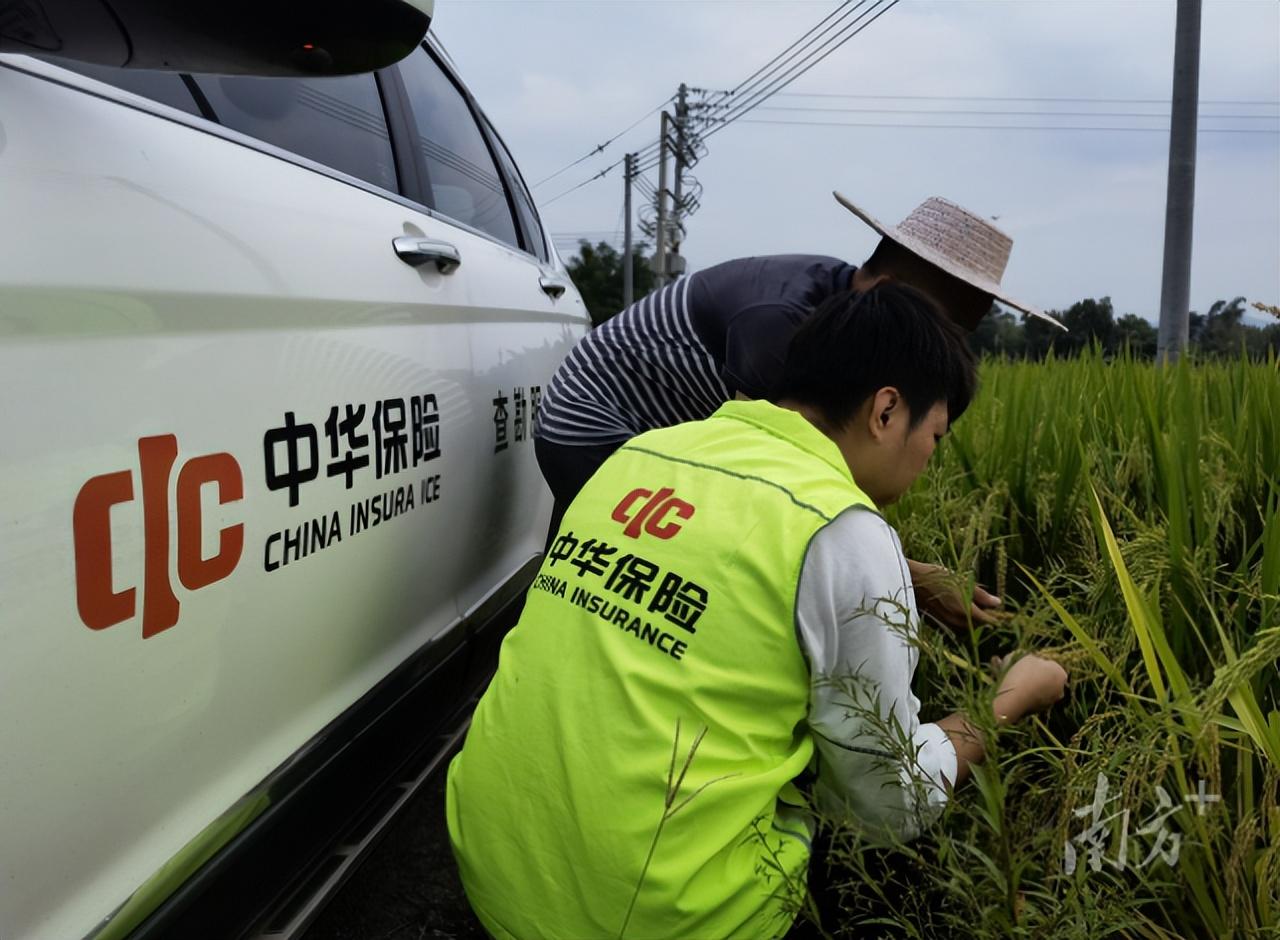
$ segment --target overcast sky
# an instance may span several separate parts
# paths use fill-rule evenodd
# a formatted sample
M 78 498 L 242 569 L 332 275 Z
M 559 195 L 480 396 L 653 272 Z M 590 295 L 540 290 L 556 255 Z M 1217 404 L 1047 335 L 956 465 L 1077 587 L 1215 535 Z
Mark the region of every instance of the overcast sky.
M 749 254 L 796 252 L 833 254 L 858 264 L 873 248 L 877 235 L 831 199 L 836 188 L 886 223 L 895 224 L 926 196 L 941 195 L 990 217 L 1015 240 L 1004 284 L 1011 294 L 1047 308 L 1062 308 L 1083 297 L 1111 296 L 1118 312 L 1159 315 L 1168 131 L 781 126 L 751 120 L 1167 128 L 1168 113 L 1176 4 L 1169 0 L 904 0 L 786 89 L 828 97 L 776 96 L 748 116 L 708 140 L 708 153 L 693 171 L 704 191 L 683 248 L 691 270 Z M 737 85 L 837 7 L 837 1 L 505 2 L 438 0 L 432 29 L 513 151 L 531 185 L 589 151 L 671 96 L 678 84 L 721 90 Z M 1280 304 L 1280 2 L 1273 0 L 1204 0 L 1191 308 L 1203 311 L 1216 299 L 1237 296 Z M 552 233 L 586 233 L 612 240 L 621 227 L 622 169 L 551 203 L 555 197 L 659 135 L 656 113 L 602 153 L 534 190 Z M 1059 111 L 1071 116 L 880 113 L 914 111 Z M 991 99 L 1109 99 L 1105 101 L 961 100 L 960 95 Z M 1210 128 L 1235 128 L 1255 133 L 1211 133 Z M 839 98 L 831 95 L 942 97 Z M 860 111 L 797 111 L 800 107 Z

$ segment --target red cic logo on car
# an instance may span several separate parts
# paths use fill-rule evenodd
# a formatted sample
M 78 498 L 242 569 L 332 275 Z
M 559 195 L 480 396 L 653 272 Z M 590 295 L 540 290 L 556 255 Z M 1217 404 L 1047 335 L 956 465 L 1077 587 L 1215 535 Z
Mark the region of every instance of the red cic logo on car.
M 670 539 L 682 529 L 681 523 L 673 521 L 665 521 L 670 514 L 681 520 L 688 520 L 694 515 L 695 507 L 687 501 L 674 497 L 674 490 L 667 486 L 654 491 L 641 488 L 633 489 L 618 503 L 611 515 L 612 519 L 625 525 L 624 534 L 629 537 L 638 539 L 642 531 L 661 539 Z
M 91 629 L 100 630 L 128 620 L 137 614 L 137 588 L 132 586 L 116 592 L 112 560 L 110 512 L 113 506 L 134 501 L 134 471 L 123 470 L 94 477 L 83 485 L 76 498 L 73 515 L 77 604 L 81 620 Z M 218 502 L 223 505 L 241 500 L 245 492 L 240 464 L 228 453 L 216 453 L 191 458 L 180 465 L 176 487 L 176 567 L 179 580 L 191 592 L 228 577 L 240 561 L 244 542 L 244 524 L 236 524 L 220 529 L 218 551 L 212 558 L 202 558 L 203 523 L 200 492 L 205 485 L 216 484 Z M 174 434 L 142 438 L 137 442 L 144 536 L 142 636 L 148 638 L 177 624 L 180 605 L 170 581 L 170 523 L 169 482 L 179 449 Z

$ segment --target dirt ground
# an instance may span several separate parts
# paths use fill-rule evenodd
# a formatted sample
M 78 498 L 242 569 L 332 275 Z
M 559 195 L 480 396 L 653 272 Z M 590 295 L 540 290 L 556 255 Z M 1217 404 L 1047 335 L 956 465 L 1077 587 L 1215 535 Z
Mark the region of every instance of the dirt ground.
M 442 769 L 392 824 L 391 829 L 308 931 L 304 940 L 471 940 L 484 940 L 487 936 L 472 913 L 466 901 L 449 845 L 444 819 L 444 773 Z

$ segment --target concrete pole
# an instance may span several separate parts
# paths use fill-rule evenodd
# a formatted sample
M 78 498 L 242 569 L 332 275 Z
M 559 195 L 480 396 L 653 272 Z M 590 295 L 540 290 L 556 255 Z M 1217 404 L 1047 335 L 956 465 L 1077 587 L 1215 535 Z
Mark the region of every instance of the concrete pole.
M 1201 0 L 1177 0 L 1174 63 L 1164 254 L 1157 357 L 1159 361 L 1175 362 L 1189 341 L 1189 298 L 1195 181 Z
M 671 253 L 679 255 L 682 238 L 683 200 L 683 173 L 686 142 L 685 136 L 687 124 L 687 84 L 680 83 L 677 98 L 675 124 L 676 135 L 674 151 L 675 158 L 674 171 L 674 191 Z
M 666 285 L 667 264 L 666 260 L 667 246 L 666 232 L 668 215 L 667 208 L 668 179 L 667 156 L 670 117 L 665 110 L 661 113 L 660 151 L 655 260 L 655 289 Z
M 633 303 L 634 283 L 633 273 L 632 224 L 632 186 L 635 158 L 633 154 L 625 154 L 624 159 L 624 240 L 623 278 L 623 308 L 629 307 Z

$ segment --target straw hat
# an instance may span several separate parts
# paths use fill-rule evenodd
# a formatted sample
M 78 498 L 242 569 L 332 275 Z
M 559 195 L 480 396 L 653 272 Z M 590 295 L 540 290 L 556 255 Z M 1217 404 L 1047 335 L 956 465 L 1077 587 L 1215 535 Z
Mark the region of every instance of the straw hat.
M 999 286 L 1010 255 L 1012 239 L 986 220 L 947 200 L 931 196 L 915 209 L 896 227 L 887 227 L 838 192 L 833 192 L 837 201 L 878 232 L 951 275 L 989 294 L 1002 303 L 1066 330 L 1060 322 L 1040 309 L 1009 297 Z

